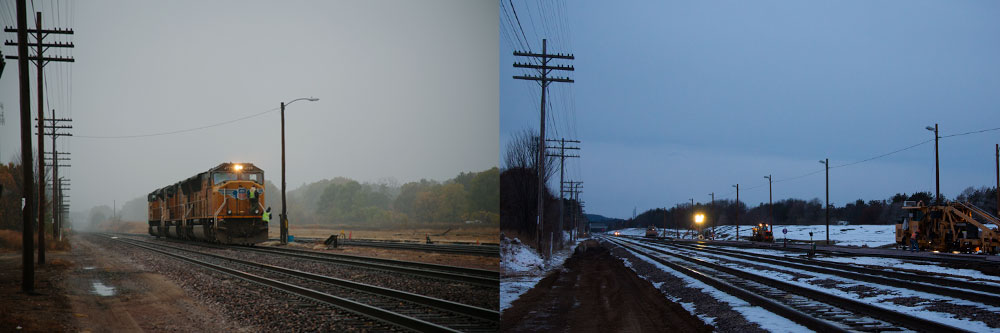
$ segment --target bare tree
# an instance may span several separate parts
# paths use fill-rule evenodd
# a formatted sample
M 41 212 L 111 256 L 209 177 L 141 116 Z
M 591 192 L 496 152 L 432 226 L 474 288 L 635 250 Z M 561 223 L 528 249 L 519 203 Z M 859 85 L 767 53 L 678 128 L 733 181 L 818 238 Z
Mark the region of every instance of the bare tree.
M 531 129 L 525 129 L 511 135 L 511 139 L 509 142 L 505 151 L 504 166 L 505 170 L 517 168 L 523 168 L 533 170 L 537 173 L 538 145 L 538 133 Z M 558 160 L 554 157 L 546 157 L 545 162 L 545 168 L 544 181 L 547 183 L 549 179 L 553 176 L 558 169 L 555 166 Z

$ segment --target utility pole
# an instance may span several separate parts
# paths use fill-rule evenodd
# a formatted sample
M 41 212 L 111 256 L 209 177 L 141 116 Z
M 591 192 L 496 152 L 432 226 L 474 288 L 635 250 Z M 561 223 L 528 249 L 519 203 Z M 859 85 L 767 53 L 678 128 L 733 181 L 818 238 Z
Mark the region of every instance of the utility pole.
M 773 211 L 773 207 L 772 184 L 772 175 L 770 175 L 763 177 L 769 180 L 769 220 L 770 221 L 769 226 L 769 231 L 773 232 L 774 216 Z
M 575 233 L 578 232 L 577 218 L 576 213 L 579 208 L 579 203 L 577 197 L 579 190 L 582 186 L 582 181 L 566 181 L 564 186 L 562 187 L 564 191 L 569 193 L 570 199 L 572 202 L 576 202 L 577 206 L 572 209 L 571 214 L 571 220 L 573 223 L 573 232 L 571 232 L 571 241 L 575 241 Z M 567 184 L 569 188 L 564 188 Z
M 33 159 L 30 132 L 30 96 L 28 70 L 28 51 L 27 42 L 28 34 L 26 14 L 26 0 L 16 0 L 16 17 L 17 25 L 16 29 L 18 57 L 14 58 L 18 60 L 19 84 L 20 119 L 22 175 L 22 201 L 24 205 L 22 209 L 22 225 L 23 229 L 22 242 L 22 292 L 29 293 L 34 293 L 34 245 L 33 241 L 34 205 L 34 196 L 31 184 L 33 180 L 33 169 L 30 164 Z M 9 28 L 4 30 L 9 32 Z
M 565 151 L 568 149 L 573 150 L 579 150 L 579 147 L 567 147 L 565 143 L 581 143 L 577 140 L 566 140 L 564 137 L 558 140 L 552 139 L 545 140 L 548 142 L 556 142 L 560 145 L 556 147 L 550 147 L 546 146 L 546 149 L 559 149 L 559 154 L 546 154 L 547 157 L 560 157 L 560 198 L 559 196 L 560 204 L 558 229 L 560 233 L 563 231 L 564 213 L 564 187 L 565 183 L 564 178 L 564 167 L 566 158 L 579 158 L 579 155 L 567 155 Z
M 938 141 L 940 137 L 938 130 L 938 124 L 936 123 L 933 128 L 929 126 L 926 127 L 927 130 L 934 132 L 935 140 L 935 172 L 936 194 L 936 199 L 935 197 L 936 204 L 940 205 L 941 203 L 940 187 L 939 168 L 939 158 Z
M 995 190 L 997 197 L 997 216 L 1000 216 L 1000 144 L 996 144 L 996 174 L 997 186 Z
M 740 224 L 739 220 L 740 216 L 740 211 L 739 190 L 739 186 L 740 185 L 736 184 L 732 186 L 736 188 L 736 207 L 737 211 L 736 218 L 736 241 L 739 241 L 739 232 Z
M 70 48 L 74 47 L 72 43 L 57 42 L 53 43 L 44 43 L 44 38 L 50 35 L 64 34 L 73 35 L 72 29 L 42 29 L 42 12 L 36 12 L 36 29 L 27 31 L 35 34 L 36 48 L 36 54 L 26 58 L 34 61 L 36 68 L 37 98 L 38 120 L 37 125 L 40 129 L 44 127 L 43 78 L 43 68 L 49 61 L 64 62 L 74 62 L 73 58 L 59 57 L 44 57 L 44 51 L 50 48 Z M 45 202 L 45 163 L 42 152 L 44 151 L 43 131 L 40 130 L 37 135 L 39 156 L 38 161 L 38 215 L 37 219 L 39 228 L 38 237 L 38 250 L 39 254 L 38 265 L 45 265 L 45 240 L 44 236 L 45 224 L 44 218 L 45 214 L 44 208 Z M 17 30 L 7 27 L 4 32 L 19 32 L 20 26 Z M 16 42 L 6 41 L 5 45 L 19 45 L 20 41 Z M 8 59 L 13 58 L 17 60 L 20 56 L 7 56 Z
M 830 245 L 829 231 L 830 219 L 829 191 L 829 158 L 819 161 L 821 163 L 825 165 L 826 177 L 826 244 Z
M 543 38 L 542 53 L 536 53 L 520 51 L 514 51 L 512 55 L 517 56 L 529 57 L 539 64 L 521 63 L 514 62 L 514 68 L 536 69 L 539 75 L 514 75 L 514 79 L 537 81 L 541 88 L 540 119 L 540 129 L 538 147 L 537 166 L 538 184 L 537 213 L 536 220 L 537 230 L 536 234 L 538 249 L 541 249 L 542 237 L 544 222 L 544 189 L 546 185 L 544 180 L 545 158 L 545 119 L 546 93 L 549 83 L 556 82 L 573 83 L 574 80 L 564 77 L 549 77 L 550 73 L 555 70 L 574 71 L 574 67 L 567 65 L 549 65 L 549 61 L 556 59 L 572 60 L 576 58 L 571 54 L 547 54 L 547 40 Z
M 715 232 L 716 218 L 714 215 L 714 192 L 713 192 L 709 194 L 711 197 L 710 213 L 712 220 L 712 240 L 715 240 Z
M 61 240 L 61 232 L 62 222 L 60 214 L 60 204 L 59 169 L 60 166 L 69 167 L 69 165 L 60 165 L 59 160 L 69 160 L 69 158 L 60 158 L 58 150 L 56 148 L 57 137 L 62 136 L 72 136 L 72 134 L 63 132 L 59 132 L 59 129 L 72 129 L 72 126 L 59 124 L 62 122 L 69 122 L 73 120 L 67 119 L 55 118 L 55 110 L 53 109 L 51 118 L 45 120 L 50 122 L 38 131 L 46 135 L 51 136 L 52 152 L 42 152 L 42 154 L 48 153 L 52 157 L 48 157 L 51 161 L 53 175 L 52 180 L 52 205 L 53 233 L 53 238 Z

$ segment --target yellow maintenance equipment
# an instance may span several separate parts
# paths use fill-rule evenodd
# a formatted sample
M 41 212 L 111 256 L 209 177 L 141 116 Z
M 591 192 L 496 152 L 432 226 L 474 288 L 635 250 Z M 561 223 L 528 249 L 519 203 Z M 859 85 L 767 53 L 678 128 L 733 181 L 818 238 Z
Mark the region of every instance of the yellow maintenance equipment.
M 927 250 L 943 252 L 980 253 L 997 254 L 1000 250 L 1000 219 L 986 211 L 966 202 L 949 202 L 937 205 L 926 205 L 922 202 L 904 201 L 902 208 L 907 213 L 896 226 L 896 243 L 908 247 L 915 231 L 918 247 L 922 250 Z

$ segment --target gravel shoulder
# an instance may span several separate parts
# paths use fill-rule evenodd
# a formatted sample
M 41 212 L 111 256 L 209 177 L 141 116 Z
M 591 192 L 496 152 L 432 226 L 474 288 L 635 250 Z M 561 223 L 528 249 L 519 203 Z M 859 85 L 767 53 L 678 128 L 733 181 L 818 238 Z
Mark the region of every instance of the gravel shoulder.
M 76 331 L 80 332 L 131 331 L 164 332 L 171 331 L 247 331 L 228 322 L 221 314 L 190 296 L 181 288 L 163 275 L 152 273 L 134 265 L 119 254 L 92 243 L 85 238 L 77 236 L 72 239 L 73 248 L 69 251 L 49 252 L 47 265 L 35 268 L 37 296 L 20 293 L 21 273 L 21 253 L 5 253 L 0 256 L 0 295 L 5 301 L 0 303 L 0 331 L 15 331 L 20 326 L 23 331 L 38 332 Z M 99 288 L 105 295 L 97 294 Z
M 74 251 L 68 255 L 74 263 L 62 283 L 81 331 L 247 331 L 230 323 L 216 310 L 191 297 L 186 291 L 165 276 L 137 267 L 119 254 L 104 247 L 94 244 L 83 237 L 78 237 Z M 102 291 L 114 295 L 104 296 L 97 294 L 95 284 L 106 286 Z
M 511 307 L 502 313 L 501 331 L 550 331 L 585 332 L 656 331 L 709 332 L 713 328 L 692 315 L 679 304 L 671 302 L 649 282 L 639 277 L 595 241 L 590 240 L 581 244 L 574 255 L 565 262 L 563 269 L 555 271 L 543 279 L 532 289 L 513 302 Z

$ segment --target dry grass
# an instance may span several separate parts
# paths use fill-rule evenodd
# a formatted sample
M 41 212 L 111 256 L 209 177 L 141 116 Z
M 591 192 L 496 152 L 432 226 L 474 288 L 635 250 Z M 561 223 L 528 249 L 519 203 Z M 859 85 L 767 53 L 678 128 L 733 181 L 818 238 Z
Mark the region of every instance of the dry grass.
M 6 250 L 19 251 L 22 249 L 22 232 L 11 230 L 0 230 L 0 249 Z M 45 247 L 47 250 L 60 251 L 65 251 L 70 249 L 71 247 L 69 234 L 64 234 L 63 239 L 58 241 L 53 238 L 52 234 L 47 232 L 45 235 Z M 36 245 L 37 247 L 37 238 L 35 238 Z
M 148 222 L 132 221 L 127 221 L 115 222 L 107 221 L 97 225 L 94 229 L 95 231 L 123 233 L 131 233 L 144 234 L 148 232 Z

